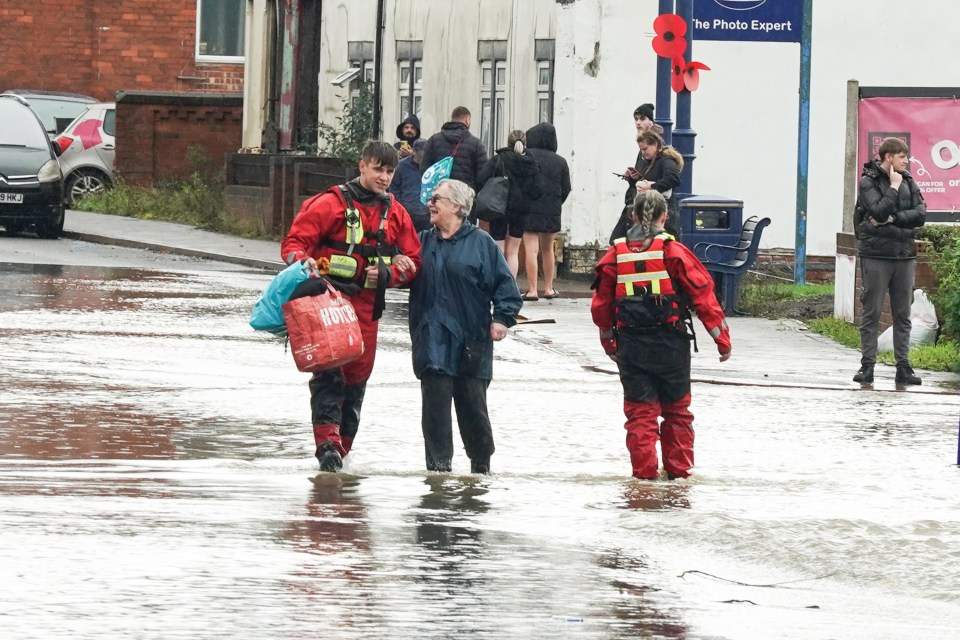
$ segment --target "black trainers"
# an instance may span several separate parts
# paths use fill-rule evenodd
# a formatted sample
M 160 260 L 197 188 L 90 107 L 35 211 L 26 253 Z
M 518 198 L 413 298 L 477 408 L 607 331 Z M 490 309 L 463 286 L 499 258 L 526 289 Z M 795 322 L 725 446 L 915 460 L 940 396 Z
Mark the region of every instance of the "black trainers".
M 920 377 L 916 375 L 911 366 L 907 365 L 897 365 L 896 370 L 895 383 L 911 385 L 920 385 L 922 382 Z
M 326 441 L 317 446 L 315 455 L 318 459 L 321 471 L 328 472 L 337 472 L 341 470 L 343 465 L 341 456 L 332 442 Z
M 863 383 L 872 383 L 874 380 L 874 365 L 863 365 L 858 372 L 854 375 L 853 380 L 854 382 Z M 899 368 L 897 374 L 899 377 Z

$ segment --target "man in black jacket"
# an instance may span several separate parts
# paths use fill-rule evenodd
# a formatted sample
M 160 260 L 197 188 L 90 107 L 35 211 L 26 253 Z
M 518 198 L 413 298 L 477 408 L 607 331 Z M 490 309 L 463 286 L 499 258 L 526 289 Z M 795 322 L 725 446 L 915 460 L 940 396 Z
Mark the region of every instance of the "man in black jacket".
M 439 132 L 429 138 L 420 166 L 423 171 L 439 160 L 447 156 L 453 156 L 453 166 L 449 178 L 461 181 L 476 189 L 476 177 L 487 162 L 487 152 L 482 142 L 470 133 L 471 113 L 466 107 L 458 106 L 452 112 L 451 121 L 444 124 Z
M 915 229 L 924 225 L 926 208 L 921 191 L 906 169 L 909 162 L 907 145 L 899 139 L 889 138 L 882 142 L 878 150 L 878 158 L 865 164 L 860 182 L 855 221 L 862 280 L 862 312 L 860 328 L 861 348 L 861 367 L 852 380 L 872 384 L 877 351 L 879 320 L 885 294 L 889 292 L 890 308 L 893 321 L 893 338 L 897 383 L 919 385 L 922 380 L 914 373 L 909 360 L 910 316 L 916 266 Z

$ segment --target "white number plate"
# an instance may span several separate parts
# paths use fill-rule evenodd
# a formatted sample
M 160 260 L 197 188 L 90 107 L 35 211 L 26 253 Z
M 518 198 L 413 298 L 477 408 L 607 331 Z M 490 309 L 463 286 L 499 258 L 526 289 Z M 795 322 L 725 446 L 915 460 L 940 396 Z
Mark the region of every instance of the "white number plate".
M 21 204 L 23 201 L 23 194 L 19 193 L 8 193 L 0 192 L 0 203 L 15 204 Z

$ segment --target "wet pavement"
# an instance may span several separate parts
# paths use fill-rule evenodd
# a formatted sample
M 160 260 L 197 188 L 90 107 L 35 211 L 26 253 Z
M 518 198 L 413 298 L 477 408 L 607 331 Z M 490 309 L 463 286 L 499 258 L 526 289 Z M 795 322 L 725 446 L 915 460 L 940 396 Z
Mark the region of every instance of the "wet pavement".
M 881 368 L 873 389 L 850 383 L 859 355 L 789 323 L 733 317 L 734 358 L 721 365 L 702 330 L 694 365 L 698 464 L 695 479 L 675 482 L 631 481 L 623 437 L 620 387 L 614 368 L 599 350 L 586 297 L 528 303 L 525 317 L 556 322 L 520 325 L 498 348 L 489 400 L 497 445 L 491 477 L 471 476 L 459 445 L 452 474 L 425 473 L 419 424 L 419 386 L 411 374 L 403 292 L 392 292 L 357 444 L 342 474 L 319 474 L 312 456 L 306 381 L 280 342 L 246 327 L 248 311 L 272 272 L 241 266 L 259 245 L 222 237 L 204 244 L 205 233 L 176 225 L 164 240 L 151 222 L 129 225 L 121 242 L 150 244 L 163 255 L 118 248 L 108 267 L 97 267 L 96 248 L 82 240 L 81 222 L 120 235 L 114 218 L 71 212 L 66 221 L 72 238 L 54 242 L 60 265 L 26 265 L 0 237 L 0 359 L 5 364 L 0 409 L 0 619 L 7 637 L 282 638 L 454 637 L 695 638 L 952 638 L 960 607 L 958 499 L 956 376 L 925 372 L 922 388 L 896 391 L 892 368 Z M 187 250 L 228 258 L 229 265 L 173 255 L 189 239 Z

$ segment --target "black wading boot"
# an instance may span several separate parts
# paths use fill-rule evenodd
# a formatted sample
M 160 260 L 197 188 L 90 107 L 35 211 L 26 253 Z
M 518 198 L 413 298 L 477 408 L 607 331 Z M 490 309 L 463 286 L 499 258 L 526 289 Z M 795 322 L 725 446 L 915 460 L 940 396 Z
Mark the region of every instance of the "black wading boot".
M 315 455 L 319 462 L 320 470 L 326 472 L 337 472 L 341 470 L 343 465 L 342 458 L 333 443 L 326 441 L 317 446 Z
M 896 369 L 895 382 L 897 383 L 909 385 L 920 385 L 922 382 L 920 377 L 916 375 L 911 366 L 907 365 L 897 365 Z
M 471 461 L 471 473 L 478 474 L 490 474 L 490 466 L 489 457 L 488 459 Z
M 857 373 L 853 376 L 853 381 L 859 383 L 872 383 L 874 380 L 874 365 L 863 365 Z M 898 377 L 899 375 L 899 367 L 898 369 Z

